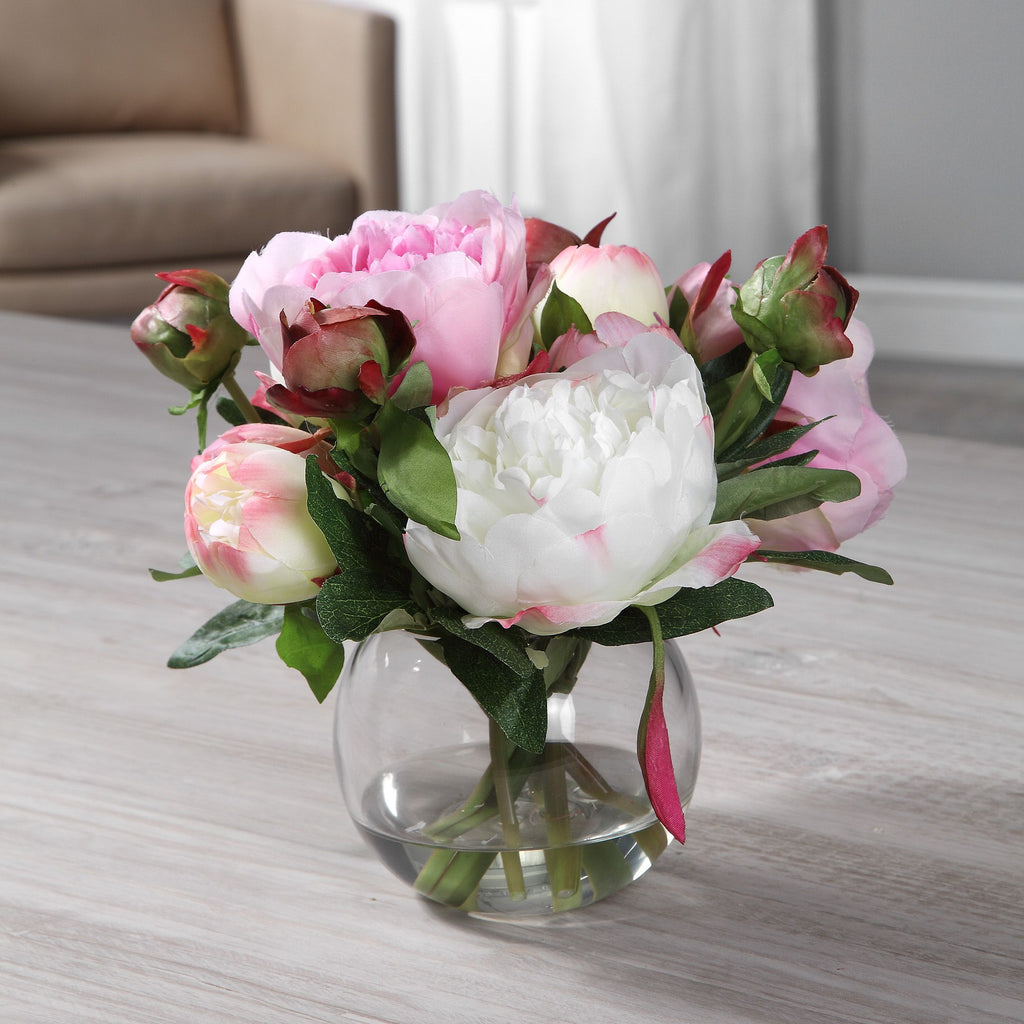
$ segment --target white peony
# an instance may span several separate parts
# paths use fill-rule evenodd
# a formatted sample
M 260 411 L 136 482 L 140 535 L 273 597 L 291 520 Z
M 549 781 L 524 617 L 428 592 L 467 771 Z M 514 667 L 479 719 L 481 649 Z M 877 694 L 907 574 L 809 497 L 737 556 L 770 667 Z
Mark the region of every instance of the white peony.
M 608 622 L 629 605 L 657 605 L 681 588 L 713 586 L 733 573 L 759 541 L 740 521 L 709 526 L 716 496 L 713 430 L 697 366 L 686 352 L 661 334 L 643 331 L 619 348 L 603 350 L 558 373 L 537 375 L 509 386 L 458 393 L 436 425 L 436 434 L 450 455 L 458 486 L 457 525 L 462 539 L 454 542 L 410 521 L 405 539 L 411 563 L 430 583 L 463 605 L 470 627 L 492 620 L 545 635 Z

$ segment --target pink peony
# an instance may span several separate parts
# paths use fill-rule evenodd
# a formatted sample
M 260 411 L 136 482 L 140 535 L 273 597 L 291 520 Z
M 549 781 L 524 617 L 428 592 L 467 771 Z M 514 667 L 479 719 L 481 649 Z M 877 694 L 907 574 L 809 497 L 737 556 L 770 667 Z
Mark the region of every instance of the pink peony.
M 737 300 L 737 292 L 731 281 L 723 276 L 718 282 L 709 303 L 701 308 L 696 305 L 702 289 L 711 272 L 720 265 L 702 262 L 687 271 L 677 280 L 675 285 L 686 299 L 692 311 L 697 312 L 691 319 L 697 359 L 702 364 L 731 350 L 743 342 L 743 335 L 730 310 Z
M 661 334 L 678 345 L 680 340 L 668 326 L 651 327 L 629 316 L 619 313 L 603 313 L 594 320 L 594 332 L 585 334 L 574 328 L 554 341 L 549 352 L 549 366 L 552 371 L 558 371 L 570 366 L 584 358 L 609 348 L 622 348 L 635 336 L 642 333 Z
M 810 464 L 814 467 L 849 470 L 857 475 L 862 485 L 859 497 L 840 503 L 826 502 L 817 508 L 784 518 L 765 522 L 748 520 L 749 525 L 761 539 L 763 548 L 774 550 L 834 550 L 878 521 L 888 509 L 895 486 L 906 476 L 907 464 L 903 449 L 891 428 L 872 408 L 867 387 L 867 371 L 875 350 L 871 336 L 864 323 L 852 318 L 845 331 L 853 346 L 853 356 L 823 365 L 813 378 L 795 373 L 775 422 L 780 429 L 821 419 L 834 414 L 834 418 L 822 422 L 792 446 L 787 455 L 818 449 L 819 453 Z
M 311 234 L 287 233 L 275 236 L 260 254 L 250 254 L 231 287 L 231 314 L 260 341 L 272 364 L 280 371 L 283 360 L 281 314 L 291 324 L 312 297 L 331 307 L 364 306 L 371 300 L 401 311 L 412 323 L 417 345 L 412 359 L 425 361 L 433 374 L 433 401 L 441 401 L 452 386 L 475 387 L 499 376 L 517 373 L 527 365 L 532 338 L 531 301 L 527 286 L 524 220 L 516 208 L 504 207 L 494 195 L 476 190 L 418 215 L 381 211 L 362 214 L 348 233 L 333 239 Z
M 280 425 L 246 424 L 228 431 L 194 459 L 185 495 L 185 532 L 189 549 L 199 568 L 214 584 L 249 602 L 280 605 L 315 598 L 323 579 L 335 573 L 338 564 L 326 540 L 310 516 L 306 506 L 305 455 L 321 446 L 318 437 L 297 429 Z

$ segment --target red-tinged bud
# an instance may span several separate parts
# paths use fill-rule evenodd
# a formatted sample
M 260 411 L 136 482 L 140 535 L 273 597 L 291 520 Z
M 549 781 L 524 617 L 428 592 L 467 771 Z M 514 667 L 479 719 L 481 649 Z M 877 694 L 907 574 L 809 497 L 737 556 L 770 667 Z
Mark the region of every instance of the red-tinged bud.
M 824 264 L 827 253 L 827 228 L 819 225 L 798 238 L 785 256 L 777 256 L 762 262 L 748 281 L 741 287 L 733 315 L 751 349 L 759 353 L 775 347 L 784 360 L 806 374 L 813 374 L 822 365 L 851 355 L 854 347 L 844 332 L 857 301 L 858 293 L 835 269 Z
M 228 283 L 213 273 L 189 269 L 156 275 L 169 283 L 155 302 L 139 313 L 130 330 L 131 339 L 160 372 L 193 392 L 199 392 L 237 365 L 241 350 L 250 340 L 249 336 L 232 318 L 228 309 Z
M 313 418 L 358 418 L 386 400 L 390 381 L 407 363 L 415 344 L 411 326 L 402 313 L 371 300 L 366 306 L 331 308 L 313 300 L 290 324 L 281 319 L 284 350 L 282 364 L 283 384 L 267 380 L 267 398 L 273 404 L 289 412 Z

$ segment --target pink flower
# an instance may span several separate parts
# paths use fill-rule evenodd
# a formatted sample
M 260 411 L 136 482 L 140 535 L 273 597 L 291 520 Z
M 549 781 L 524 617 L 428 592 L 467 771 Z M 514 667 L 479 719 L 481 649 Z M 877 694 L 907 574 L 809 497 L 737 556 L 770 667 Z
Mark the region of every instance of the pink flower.
M 433 399 L 440 402 L 452 386 L 475 387 L 494 378 L 521 371 L 527 363 L 532 339 L 531 298 L 527 287 L 524 221 L 517 209 L 503 206 L 491 193 L 475 191 L 416 215 L 400 212 L 377 211 L 359 216 L 348 234 L 332 238 L 291 232 L 273 237 L 261 253 L 249 256 L 231 287 L 231 310 L 236 319 L 258 338 L 276 369 L 282 368 L 281 314 L 291 324 L 311 297 L 331 307 L 365 306 L 371 299 L 403 313 L 412 324 L 416 340 L 413 361 L 426 361 L 433 378 Z
M 852 318 L 845 331 L 853 345 L 853 356 L 823 365 L 814 377 L 794 374 L 775 424 L 781 429 L 798 424 L 807 424 L 834 414 L 795 443 L 787 454 L 819 450 L 810 465 L 821 468 L 846 469 L 856 474 L 862 483 L 859 497 L 840 503 L 826 502 L 816 509 L 768 522 L 747 521 L 761 539 L 763 548 L 774 550 L 834 550 L 878 521 L 888 508 L 895 487 L 906 475 L 907 464 L 903 449 L 891 428 L 872 408 L 867 387 L 867 371 L 874 353 L 873 341 L 864 323 Z
M 676 282 L 675 287 L 681 291 L 690 307 L 689 322 L 692 326 L 692 336 L 698 362 L 702 364 L 731 350 L 743 342 L 743 335 L 730 310 L 737 300 L 737 292 L 731 281 L 723 275 L 728 268 L 729 253 L 714 264 L 702 262 L 685 272 Z
M 554 372 L 570 366 L 584 358 L 606 349 L 623 347 L 639 333 L 662 334 L 678 346 L 679 340 L 676 334 L 667 326 L 650 327 L 624 314 L 618 313 L 603 313 L 594 320 L 594 332 L 585 334 L 574 328 L 554 341 L 549 352 L 549 367 Z
M 614 312 L 626 314 L 646 326 L 668 321 L 669 312 L 667 299 L 659 273 L 649 256 L 637 249 L 625 246 L 604 245 L 599 247 L 584 244 L 562 250 L 549 264 L 551 273 L 560 290 L 578 302 L 592 323 L 603 313 Z M 533 315 L 538 323 L 543 308 L 539 306 Z
M 291 427 L 265 424 L 244 424 L 225 433 L 194 460 L 185 495 L 185 532 L 189 550 L 202 572 L 216 585 L 245 600 L 265 604 L 283 604 L 315 598 L 322 581 L 337 570 L 336 558 L 306 508 L 305 455 L 322 447 L 319 437 Z

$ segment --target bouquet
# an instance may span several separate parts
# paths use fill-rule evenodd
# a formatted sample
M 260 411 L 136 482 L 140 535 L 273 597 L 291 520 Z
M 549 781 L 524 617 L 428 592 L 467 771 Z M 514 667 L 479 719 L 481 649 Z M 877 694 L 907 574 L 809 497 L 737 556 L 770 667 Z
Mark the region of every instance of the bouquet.
M 770 607 L 766 590 L 735 575 L 747 561 L 759 561 L 892 583 L 887 572 L 836 553 L 840 544 L 881 518 L 906 467 L 900 443 L 871 406 L 864 381 L 873 346 L 865 326 L 852 317 L 858 294 L 826 260 L 827 231 L 817 226 L 797 239 L 786 254 L 764 260 L 738 288 L 729 278 L 730 253 L 691 269 L 666 286 L 650 258 L 633 247 L 601 244 L 606 220 L 585 235 L 520 213 L 486 192 L 472 192 L 423 213 L 373 212 L 360 216 L 345 236 L 281 233 L 248 258 L 232 284 L 197 269 L 164 274 L 168 287 L 131 327 L 133 340 L 161 371 L 184 385 L 198 414 L 199 444 L 185 492 L 186 560 L 159 580 L 202 575 L 237 598 L 175 651 L 169 664 L 182 668 L 271 635 L 285 664 L 299 671 L 322 702 L 342 672 L 346 644 L 397 629 L 421 639 L 471 693 L 494 726 L 498 746 L 535 755 L 543 750 L 549 694 L 569 692 L 591 645 L 650 644 L 650 677 L 644 702 L 622 708 L 636 719 L 637 755 L 651 807 L 668 833 L 683 840 L 684 818 L 674 778 L 663 705 L 665 641 Z M 257 343 L 270 362 L 249 396 L 233 375 L 243 347 Z M 207 419 L 211 404 L 231 426 L 208 444 Z M 495 754 L 493 774 L 508 783 L 508 750 Z M 492 813 L 501 810 L 489 781 Z

